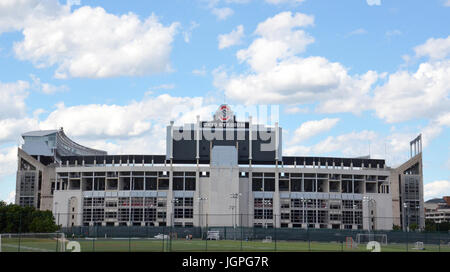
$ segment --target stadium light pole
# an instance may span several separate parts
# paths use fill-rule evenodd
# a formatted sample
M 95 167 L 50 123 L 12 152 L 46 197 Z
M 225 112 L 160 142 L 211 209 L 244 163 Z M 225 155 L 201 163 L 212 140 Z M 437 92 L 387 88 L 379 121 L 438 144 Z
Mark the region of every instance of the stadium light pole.
M 172 223 L 171 221 L 172 229 L 172 233 L 174 228 L 174 221 L 175 215 L 174 217 L 175 204 L 181 202 L 177 199 L 173 199 L 171 200 L 172 204 Z M 173 233 L 172 234 L 168 235 L 170 236 L 170 241 L 172 241 L 172 239 Z M 170 252 L 172 249 L 172 242 L 170 242 Z
M 307 221 L 307 217 L 305 217 L 305 208 L 306 199 L 303 197 L 301 199 L 303 211 L 302 217 L 303 215 L 303 223 L 305 223 L 305 218 L 306 218 Z M 306 227 L 308 230 L 308 224 L 306 221 Z
M 236 213 L 237 215 L 237 201 L 240 196 L 242 196 L 242 193 L 233 193 L 229 195 L 231 196 L 230 197 L 234 199 L 234 207 L 233 211 L 234 211 L 233 215 L 234 219 L 234 223 L 233 226 L 235 230 L 237 223 Z
M 420 205 L 416 205 L 416 207 L 418 215 L 416 218 L 419 218 L 419 223 L 418 221 L 419 224 L 416 224 L 419 226 L 419 230 L 420 230 Z
M 406 244 L 406 250 L 408 253 L 408 242 L 409 238 L 408 236 L 409 230 L 409 226 L 408 209 L 408 203 L 406 202 L 404 202 L 403 205 L 405 212 L 406 220 L 405 224 L 406 230 L 407 239 Z
M 202 227 L 203 220 L 201 220 L 203 215 L 202 216 L 203 208 L 203 201 L 205 201 L 209 198 L 205 197 L 198 197 L 197 200 L 198 200 L 200 205 L 199 206 L 199 214 L 200 212 L 199 219 L 199 226 Z
M 371 203 L 375 203 L 374 207 L 375 205 L 376 207 L 376 202 L 373 198 L 368 196 L 364 196 L 363 199 L 363 201 L 368 203 L 369 221 L 369 229 L 368 227 L 369 235 L 369 241 L 370 239 L 370 231 L 374 228 L 373 219 L 372 210 L 370 209 L 370 205 Z
M 405 225 L 406 231 L 409 232 L 409 218 L 408 218 L 409 216 L 408 211 L 409 213 L 408 207 L 408 203 L 406 202 L 404 202 L 403 205 L 405 212 L 405 216 L 406 220 Z

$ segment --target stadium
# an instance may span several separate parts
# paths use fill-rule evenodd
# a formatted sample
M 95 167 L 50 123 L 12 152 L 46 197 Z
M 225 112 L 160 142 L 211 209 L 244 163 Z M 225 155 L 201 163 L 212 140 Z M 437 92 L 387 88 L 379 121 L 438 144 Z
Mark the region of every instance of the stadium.
M 16 203 L 22 206 L 33 206 L 40 210 L 52 210 L 56 223 L 62 227 L 61 233 L 18 237 L 14 235 L 3 235 L 3 245 L 10 243 L 12 250 L 22 241 L 22 250 L 39 248 L 45 251 L 64 251 L 69 240 L 78 241 L 82 251 L 355 251 L 367 251 L 366 244 L 374 241 L 386 251 L 419 250 L 425 248 L 432 251 L 449 251 L 449 237 L 409 231 L 413 229 L 423 230 L 425 226 L 423 192 L 422 139 L 420 135 L 410 143 L 410 159 L 396 168 L 389 167 L 383 159 L 372 159 L 368 156 L 356 158 L 282 156 L 282 129 L 277 122 L 272 126 L 254 124 L 250 115 L 247 120 L 238 120 L 229 105 L 224 104 L 219 107 L 211 120 L 200 120 L 199 116 L 196 123 L 176 127 L 172 121 L 167 127 L 166 140 L 166 154 L 132 155 L 112 155 L 77 144 L 66 136 L 62 128 L 58 130 L 26 132 L 22 135 L 24 143 L 18 150 L 18 166 L 16 186 Z

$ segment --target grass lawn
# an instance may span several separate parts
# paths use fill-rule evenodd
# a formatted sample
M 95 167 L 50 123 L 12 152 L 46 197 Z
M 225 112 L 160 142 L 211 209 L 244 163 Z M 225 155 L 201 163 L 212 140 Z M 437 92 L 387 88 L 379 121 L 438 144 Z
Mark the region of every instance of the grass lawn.
M 305 252 L 309 251 L 316 252 L 367 252 L 366 245 L 362 244 L 355 248 L 347 248 L 345 244 L 334 242 L 318 242 L 292 241 L 274 241 L 266 243 L 259 241 L 222 240 L 218 241 L 192 240 L 176 239 L 171 241 L 165 240 L 143 239 L 78 239 L 72 240 L 80 243 L 82 252 L 126 252 L 130 251 L 137 252 L 173 251 L 202 252 L 208 251 L 215 252 L 235 252 L 239 251 L 268 252 L 280 251 L 289 252 Z M 42 238 L 20 238 L 20 252 L 55 252 L 61 248 L 60 242 L 57 243 L 56 239 Z M 417 250 L 413 249 L 415 245 L 409 243 L 408 251 L 415 252 L 450 252 L 450 246 L 446 244 L 439 247 L 439 245 L 424 245 L 425 250 Z M 2 252 L 15 252 L 19 251 L 19 239 L 2 237 Z M 381 246 L 381 252 L 403 252 L 407 251 L 406 244 L 388 244 Z

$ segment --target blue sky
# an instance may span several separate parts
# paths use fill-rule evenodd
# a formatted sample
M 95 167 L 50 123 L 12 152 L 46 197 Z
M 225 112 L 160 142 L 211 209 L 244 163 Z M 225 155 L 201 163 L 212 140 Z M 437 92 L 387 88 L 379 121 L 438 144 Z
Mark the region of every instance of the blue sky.
M 343 156 L 348 157 L 370 155 L 375 158 L 386 158 L 389 165 L 394 166 L 408 159 L 410 140 L 422 132 L 424 139 L 424 163 L 425 199 L 450 194 L 450 35 L 450 0 L 411 1 L 355 0 L 350 1 L 300 0 L 220 0 L 122 1 L 9 0 L 0 4 L 0 123 L 4 129 L 0 134 L 0 199 L 11 200 L 15 189 L 16 149 L 23 131 L 63 127 L 68 135 L 82 144 L 106 150 L 110 153 L 164 154 L 164 127 L 172 118 L 180 123 L 193 121 L 197 114 L 207 119 L 218 105 L 224 102 L 234 105 L 279 105 L 279 123 L 284 129 L 283 149 L 285 155 Z

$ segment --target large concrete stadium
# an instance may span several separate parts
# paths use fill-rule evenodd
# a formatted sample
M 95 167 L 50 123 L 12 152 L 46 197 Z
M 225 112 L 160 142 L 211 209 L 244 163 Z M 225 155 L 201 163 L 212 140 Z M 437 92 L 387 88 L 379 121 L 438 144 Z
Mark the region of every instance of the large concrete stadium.
M 16 187 L 16 204 L 53 211 L 58 223 L 64 227 L 81 226 L 173 226 L 177 227 L 232 226 L 274 228 L 308 228 L 368 230 L 392 230 L 395 225 L 407 230 L 411 224 L 416 224 L 420 229 L 424 228 L 423 178 L 421 135 L 411 142 L 411 158 L 397 168 L 387 167 L 385 160 L 366 157 L 355 158 L 282 156 L 282 129 L 276 122 L 274 126 L 254 125 L 250 116 L 246 121 L 237 120 L 229 105 L 221 105 L 210 121 L 201 121 L 198 117 L 196 123 L 178 127 L 172 122 L 167 128 L 166 155 L 110 155 L 106 152 L 82 146 L 69 139 L 62 129 L 58 130 L 26 132 L 22 135 L 24 143 L 18 150 L 18 165 Z

